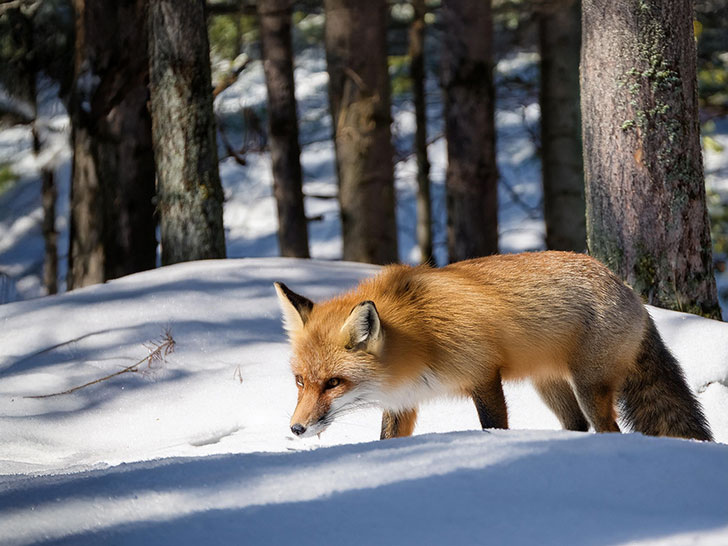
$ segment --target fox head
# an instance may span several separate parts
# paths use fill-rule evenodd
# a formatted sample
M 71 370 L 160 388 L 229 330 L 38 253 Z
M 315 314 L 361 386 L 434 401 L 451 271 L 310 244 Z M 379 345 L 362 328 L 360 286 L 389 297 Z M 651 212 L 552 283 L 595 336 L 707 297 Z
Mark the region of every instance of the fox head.
M 305 437 L 321 433 L 341 414 L 374 402 L 373 398 L 378 390 L 376 379 L 383 347 L 384 335 L 378 311 L 373 301 L 363 301 L 352 304 L 351 300 L 340 298 L 319 304 L 291 291 L 284 283 L 274 283 L 282 312 L 283 325 L 288 334 L 292 347 L 291 365 L 298 391 L 298 401 L 290 422 L 291 431 L 297 436 Z

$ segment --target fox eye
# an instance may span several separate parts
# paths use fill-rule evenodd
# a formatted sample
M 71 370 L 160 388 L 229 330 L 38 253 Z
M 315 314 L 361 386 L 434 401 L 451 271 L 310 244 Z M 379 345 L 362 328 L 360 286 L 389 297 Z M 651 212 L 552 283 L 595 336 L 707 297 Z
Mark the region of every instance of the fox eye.
M 296 375 L 295 379 L 297 386 L 302 387 L 304 386 L 304 382 L 302 376 L 300 375 Z
M 326 390 L 334 388 L 340 385 L 341 381 L 339 378 L 335 377 L 330 379 L 326 382 L 325 388 L 328 389 Z

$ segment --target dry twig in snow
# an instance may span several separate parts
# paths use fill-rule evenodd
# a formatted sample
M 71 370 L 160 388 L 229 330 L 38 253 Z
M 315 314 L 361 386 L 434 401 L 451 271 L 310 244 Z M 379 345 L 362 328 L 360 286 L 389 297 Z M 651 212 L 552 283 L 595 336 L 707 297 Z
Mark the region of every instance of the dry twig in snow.
M 30 396 L 26 396 L 23 398 L 39 399 L 52 397 L 60 395 L 69 394 L 81 389 L 107 380 L 122 374 L 138 372 L 140 366 L 146 362 L 149 369 L 153 364 L 166 362 L 167 356 L 173 352 L 175 347 L 175 341 L 172 336 L 170 329 L 165 329 L 161 338 L 157 341 L 150 341 L 145 347 L 149 351 L 148 355 L 135 363 L 116 372 L 64 391 L 49 394 Z

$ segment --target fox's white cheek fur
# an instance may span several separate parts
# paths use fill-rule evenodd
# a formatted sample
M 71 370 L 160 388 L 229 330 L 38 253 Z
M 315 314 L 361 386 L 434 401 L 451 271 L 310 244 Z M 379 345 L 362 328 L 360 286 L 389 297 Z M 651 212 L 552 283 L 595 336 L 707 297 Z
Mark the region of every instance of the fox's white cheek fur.
M 403 411 L 418 407 L 423 402 L 452 394 L 454 390 L 432 373 L 426 373 L 414 380 L 405 382 L 393 388 L 388 388 L 380 383 L 370 382 L 357 386 L 332 402 L 329 415 L 335 418 L 338 412 L 347 410 L 347 406 L 351 405 L 355 407 L 366 405 L 375 405 L 385 410 L 394 411 Z
M 365 385 L 361 385 L 351 389 L 339 397 L 333 400 L 330 407 L 329 414 L 334 417 L 336 413 L 347 410 L 347 406 L 371 403 L 375 401 L 372 397 L 372 390 Z
M 383 385 L 373 382 L 369 382 L 357 386 L 332 401 L 325 419 L 326 425 L 318 423 L 310 426 L 302 436 L 306 437 L 321 433 L 332 422 L 343 413 L 367 405 L 375 405 L 389 411 L 401 411 L 415 408 L 423 402 L 450 394 L 452 390 L 432 373 L 426 373 L 417 379 L 402 384 L 392 389 L 386 389 Z
M 407 381 L 393 388 L 380 388 L 376 395 L 376 402 L 385 410 L 399 412 L 416 408 L 422 403 L 433 399 L 452 395 L 454 389 L 449 387 L 434 374 L 430 372 L 426 372 L 416 379 L 411 381 Z

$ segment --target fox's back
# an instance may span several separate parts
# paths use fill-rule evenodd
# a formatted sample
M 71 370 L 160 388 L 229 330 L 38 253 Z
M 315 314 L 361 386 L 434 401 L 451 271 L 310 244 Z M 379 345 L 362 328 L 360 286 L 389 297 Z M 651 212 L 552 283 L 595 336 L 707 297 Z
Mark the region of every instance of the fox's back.
M 609 351 L 615 354 L 615 360 L 631 361 L 639 346 L 647 319 L 646 311 L 635 294 L 599 262 L 585 255 L 562 252 L 539 252 L 514 255 L 498 255 L 461 262 L 437 269 L 425 267 L 391 266 L 379 276 L 361 285 L 353 299 L 370 299 L 376 302 L 385 324 L 395 331 L 411 331 L 413 323 L 430 337 L 427 350 L 431 353 L 442 351 L 447 360 L 457 359 L 461 365 L 486 358 L 499 359 L 505 363 L 504 374 L 516 377 L 533 374 L 535 370 L 563 375 L 571 355 L 578 351 Z

